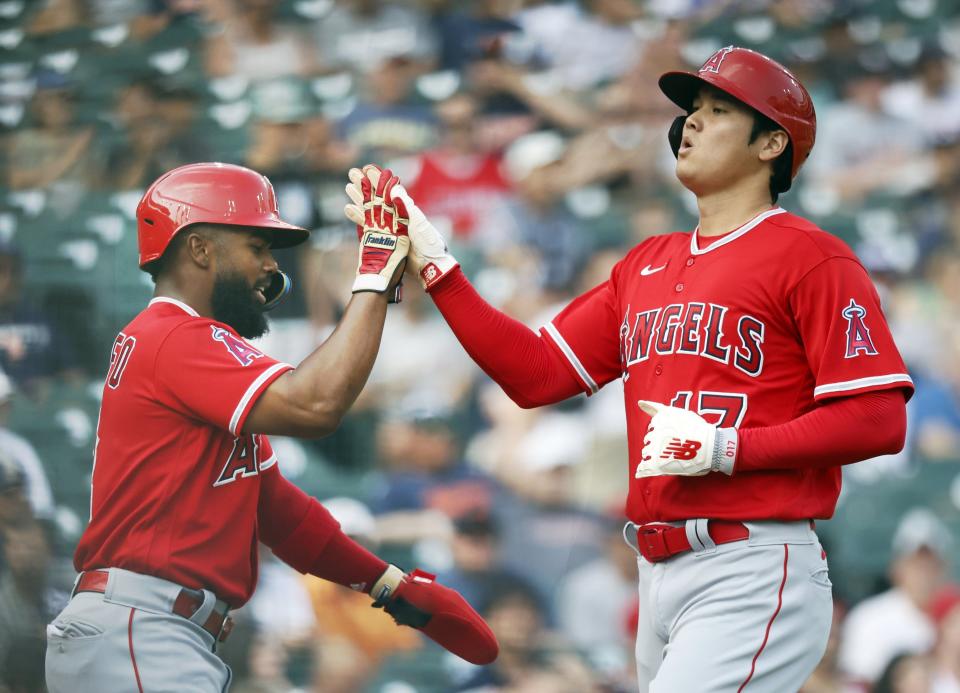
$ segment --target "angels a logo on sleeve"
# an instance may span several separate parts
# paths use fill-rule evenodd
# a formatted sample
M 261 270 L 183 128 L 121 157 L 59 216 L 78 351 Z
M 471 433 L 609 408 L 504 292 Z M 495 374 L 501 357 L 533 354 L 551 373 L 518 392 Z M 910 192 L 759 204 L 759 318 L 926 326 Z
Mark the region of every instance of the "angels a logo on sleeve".
M 865 323 L 866 309 L 851 298 L 849 305 L 842 310 L 842 315 L 847 322 L 846 339 L 846 349 L 845 358 L 852 358 L 861 354 L 870 355 L 877 355 L 878 351 L 874 345 L 870 336 L 870 332 Z
M 720 49 L 715 53 L 703 64 L 699 70 L 699 72 L 708 72 L 719 73 L 720 67 L 725 56 L 735 49 L 732 45 Z
M 254 360 L 263 356 L 263 353 L 255 349 L 243 340 L 226 329 L 215 325 L 211 325 L 213 339 L 222 343 L 233 357 L 243 366 L 249 366 Z

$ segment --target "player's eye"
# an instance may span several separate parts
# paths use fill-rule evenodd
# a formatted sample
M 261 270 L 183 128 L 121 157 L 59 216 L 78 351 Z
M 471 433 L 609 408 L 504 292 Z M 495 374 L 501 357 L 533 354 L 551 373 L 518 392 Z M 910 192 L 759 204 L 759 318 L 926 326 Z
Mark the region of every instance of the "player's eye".
M 725 111 L 727 110 L 719 106 L 715 106 L 712 110 L 714 114 L 723 113 L 727 112 Z

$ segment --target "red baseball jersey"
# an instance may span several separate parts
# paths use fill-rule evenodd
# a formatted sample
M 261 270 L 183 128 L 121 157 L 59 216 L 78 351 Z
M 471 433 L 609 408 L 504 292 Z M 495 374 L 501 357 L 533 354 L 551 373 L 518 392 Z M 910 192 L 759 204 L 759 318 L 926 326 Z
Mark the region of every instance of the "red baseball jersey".
M 235 607 L 251 596 L 257 579 L 257 511 L 262 473 L 280 473 L 267 436 L 243 433 L 243 425 L 257 398 L 278 376 L 294 367 L 271 359 L 238 336 L 228 325 L 199 316 L 192 308 L 171 298 L 156 298 L 115 338 L 102 400 L 94 459 L 90 523 L 79 543 L 74 560 L 77 571 L 116 567 L 164 578 L 190 588 L 208 588 Z
M 693 410 L 719 426 L 760 427 L 785 423 L 811 410 L 818 401 L 870 391 L 914 387 L 887 327 L 876 290 L 864 268 L 844 242 L 778 207 L 762 213 L 738 229 L 718 239 L 699 239 L 697 232 L 660 235 L 642 242 L 614 267 L 609 280 L 574 300 L 541 331 L 558 351 L 588 394 L 617 377 L 624 379 L 631 477 L 626 513 L 635 523 L 703 518 L 745 520 L 827 518 L 833 514 L 841 483 L 841 468 L 750 471 L 727 476 L 715 472 L 701 477 L 662 476 L 637 479 L 634 475 L 650 418 L 640 410 L 637 400 L 647 399 Z

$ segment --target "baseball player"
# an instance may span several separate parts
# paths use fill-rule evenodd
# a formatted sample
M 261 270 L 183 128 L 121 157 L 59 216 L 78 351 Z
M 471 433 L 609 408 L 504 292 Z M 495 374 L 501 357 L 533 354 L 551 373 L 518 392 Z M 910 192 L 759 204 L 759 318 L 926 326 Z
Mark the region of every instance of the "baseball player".
M 884 319 L 876 291 L 862 265 L 842 241 L 776 205 L 778 194 L 786 190 L 815 143 L 815 112 L 809 94 L 790 72 L 764 55 L 729 46 L 712 55 L 697 72 L 669 72 L 659 79 L 660 89 L 685 112 L 668 131 L 679 181 L 696 195 L 701 219 L 693 232 L 664 234 L 643 241 L 615 265 L 608 280 L 575 299 L 537 334 L 486 304 L 470 285 L 437 232 L 401 188 L 394 189 L 410 211 L 411 265 L 471 357 L 523 408 L 555 403 L 580 392 L 591 394 L 618 377 L 624 382 L 630 460 L 626 537 L 638 553 L 641 608 L 636 650 L 640 690 L 661 693 L 797 692 L 824 652 L 831 621 L 832 601 L 826 558 L 814 530 L 814 519 L 832 516 L 841 486 L 841 466 L 901 449 L 905 434 L 905 403 L 913 387 Z M 376 166 L 350 172 L 348 217 L 360 220 L 361 186 L 381 176 Z
M 406 210 L 390 198 L 391 177 L 383 176 L 379 190 L 364 187 L 367 217 L 358 227 L 359 258 L 352 298 L 336 331 L 297 367 L 275 361 L 245 341 L 266 331 L 264 311 L 276 304 L 291 286 L 270 252 L 306 241 L 309 232 L 280 220 L 273 188 L 263 175 L 239 166 L 201 162 L 165 173 L 147 190 L 137 210 L 140 267 L 154 276 L 156 297 L 116 336 L 104 389 L 94 457 L 90 522 L 74 555 L 79 574 L 70 603 L 48 627 L 47 680 L 50 691 L 224 691 L 231 673 L 214 651 L 230 632 L 229 610 L 248 601 L 257 581 L 258 540 L 296 569 L 369 593 L 398 623 L 418 628 L 454 653 L 479 664 L 494 660 L 498 648 L 493 633 L 459 595 L 419 570 L 407 575 L 347 538 L 324 507 L 282 477 L 267 434 L 321 437 L 334 429 L 363 386 L 378 350 L 388 299 L 395 297 L 408 246 Z

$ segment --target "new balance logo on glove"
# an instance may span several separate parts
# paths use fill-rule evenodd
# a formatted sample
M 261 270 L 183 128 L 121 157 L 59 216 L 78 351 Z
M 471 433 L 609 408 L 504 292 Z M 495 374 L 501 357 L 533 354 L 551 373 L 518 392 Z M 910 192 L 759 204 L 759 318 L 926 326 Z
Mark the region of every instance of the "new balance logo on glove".
M 647 400 L 639 400 L 638 404 L 641 410 L 651 418 L 644 440 L 640 463 L 636 466 L 634 476 L 640 478 L 664 475 L 699 476 L 714 472 L 732 475 L 735 466 L 738 446 L 738 436 L 735 428 L 719 428 L 709 423 L 698 414 L 691 411 Z
M 695 440 L 681 440 L 677 438 L 673 438 L 666 446 L 660 456 L 662 460 L 671 458 L 679 460 L 690 460 L 694 458 L 702 446 L 702 442 Z

